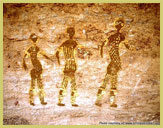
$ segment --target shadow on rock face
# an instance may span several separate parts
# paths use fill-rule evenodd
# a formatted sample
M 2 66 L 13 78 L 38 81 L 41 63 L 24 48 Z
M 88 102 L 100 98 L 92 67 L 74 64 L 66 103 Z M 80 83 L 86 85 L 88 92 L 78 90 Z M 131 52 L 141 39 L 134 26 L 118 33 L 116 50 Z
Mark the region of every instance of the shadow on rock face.
M 25 119 L 18 116 L 13 116 L 15 117 L 11 117 L 7 119 L 3 119 L 3 125 L 30 125 L 30 123 Z

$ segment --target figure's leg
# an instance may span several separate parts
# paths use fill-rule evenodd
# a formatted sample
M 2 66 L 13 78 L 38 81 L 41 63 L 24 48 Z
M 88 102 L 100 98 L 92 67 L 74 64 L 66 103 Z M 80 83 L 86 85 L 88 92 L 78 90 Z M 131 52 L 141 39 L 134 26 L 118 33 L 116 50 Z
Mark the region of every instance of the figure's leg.
M 99 88 L 97 94 L 97 98 L 95 104 L 96 105 L 101 106 L 100 99 L 101 101 L 102 95 L 103 95 L 106 88 L 107 83 L 108 85 L 109 79 L 109 75 L 110 74 L 106 73 L 104 80 L 102 84 Z
M 34 95 L 35 85 L 36 79 L 35 78 L 31 78 L 31 84 L 29 92 L 29 99 L 30 105 L 34 105 L 32 106 L 36 105 L 34 103 Z
M 60 89 L 58 97 L 58 104 L 56 104 L 60 106 L 64 106 L 66 105 L 62 103 L 62 101 L 65 95 L 68 82 L 68 77 L 66 76 L 64 76 Z
M 78 94 L 77 93 L 77 86 L 75 81 L 75 77 L 73 74 L 73 77 L 72 75 L 70 79 L 72 80 L 70 80 L 71 84 L 71 102 L 72 106 L 73 106 L 77 107 L 78 105 L 74 102 L 76 102 L 76 98 Z
M 39 75 L 37 79 L 37 82 L 39 90 L 39 97 L 42 105 L 46 105 L 48 103 L 44 101 L 44 95 L 45 95 L 42 81 L 41 75 Z
M 118 77 L 117 73 L 110 75 L 111 84 L 110 93 L 110 106 L 113 107 L 117 107 L 116 101 L 117 87 L 117 77 Z

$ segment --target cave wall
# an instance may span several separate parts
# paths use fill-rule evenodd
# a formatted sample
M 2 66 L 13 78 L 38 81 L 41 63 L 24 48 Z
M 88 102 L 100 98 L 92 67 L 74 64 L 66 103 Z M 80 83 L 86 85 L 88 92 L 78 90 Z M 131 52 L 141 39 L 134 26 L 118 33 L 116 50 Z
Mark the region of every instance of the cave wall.
M 160 4 L 96 4 L 92 3 L 86 4 L 28 4 L 11 4 L 7 3 L 3 5 L 3 108 L 4 124 L 7 124 L 6 120 L 12 119 L 18 116 L 26 120 L 31 124 L 51 125 L 62 124 L 99 124 L 99 122 L 141 122 L 160 123 Z M 110 108 L 107 93 L 103 98 L 103 104 L 101 108 L 94 105 L 98 88 L 101 85 L 105 75 L 107 66 L 109 64 L 110 60 L 107 47 L 104 48 L 104 58 L 100 57 L 98 46 L 103 41 L 112 34 L 115 33 L 114 22 L 117 17 L 123 17 L 125 21 L 125 25 L 122 30 L 122 32 L 130 45 L 136 49 L 132 50 L 127 50 L 123 44 L 120 45 L 120 54 L 122 66 L 122 70 L 119 72 L 118 81 L 117 108 Z M 61 66 L 58 65 L 54 55 L 58 46 L 60 46 L 68 37 L 65 29 L 70 26 L 74 26 L 76 32 L 74 39 L 80 44 L 85 47 L 77 51 L 77 60 L 78 68 L 76 74 L 76 79 L 79 95 L 77 99 L 79 106 L 78 108 L 71 107 L 70 100 L 70 84 L 68 87 L 68 93 L 64 100 L 66 107 L 61 107 L 57 106 L 58 93 L 63 77 L 62 69 L 64 68 L 64 59 L 61 60 Z M 54 59 L 53 63 L 41 56 L 39 57 L 44 71 L 42 75 L 45 93 L 45 100 L 49 103 L 45 106 L 41 106 L 37 95 L 35 98 L 36 106 L 30 106 L 28 101 L 29 96 L 28 93 L 30 86 L 30 76 L 29 72 L 32 67 L 29 58 L 27 61 L 28 71 L 25 71 L 22 67 L 22 61 L 25 51 L 31 44 L 29 37 L 32 32 L 39 36 L 38 46 L 49 56 Z M 107 92 L 109 92 L 110 85 L 108 83 Z M 8 124 L 17 124 L 10 121 Z

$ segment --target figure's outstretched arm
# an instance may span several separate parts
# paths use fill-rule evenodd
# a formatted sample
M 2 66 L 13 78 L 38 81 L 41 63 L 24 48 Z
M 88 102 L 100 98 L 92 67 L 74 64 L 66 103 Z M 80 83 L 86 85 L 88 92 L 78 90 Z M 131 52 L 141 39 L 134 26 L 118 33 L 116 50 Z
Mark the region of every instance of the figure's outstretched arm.
M 98 47 L 100 50 L 100 55 L 103 59 L 103 48 L 106 44 L 108 41 L 107 37 L 105 40 L 106 41 L 103 41 L 101 45 L 98 46 Z
M 60 66 L 60 61 L 59 54 L 59 50 L 57 50 L 56 55 L 57 61 Z
M 44 53 L 46 52 L 40 51 L 41 56 L 42 55 L 47 59 L 53 62 L 53 60 Z
M 78 52 L 79 50 L 79 53 L 83 55 L 83 57 L 88 56 L 92 55 L 91 54 L 91 52 L 88 47 L 84 46 L 80 44 L 77 44 L 77 46 L 75 52 L 75 56 Z
M 60 65 L 60 56 L 59 55 L 61 51 L 62 53 L 62 45 L 58 47 L 56 52 L 55 55 L 57 59 L 58 64 Z
M 127 39 L 126 41 L 125 39 L 124 43 L 125 47 L 130 50 L 136 50 L 136 48 L 129 44 Z
M 128 40 L 126 40 L 125 39 L 124 44 L 127 49 L 130 49 L 130 47 L 128 43 Z
M 85 46 L 78 43 L 77 42 L 77 47 L 75 48 L 79 49 L 82 49 L 87 48 Z
M 25 54 L 23 58 L 23 66 L 24 70 L 28 70 L 25 60 L 25 57 L 26 59 L 28 55 L 26 51 Z

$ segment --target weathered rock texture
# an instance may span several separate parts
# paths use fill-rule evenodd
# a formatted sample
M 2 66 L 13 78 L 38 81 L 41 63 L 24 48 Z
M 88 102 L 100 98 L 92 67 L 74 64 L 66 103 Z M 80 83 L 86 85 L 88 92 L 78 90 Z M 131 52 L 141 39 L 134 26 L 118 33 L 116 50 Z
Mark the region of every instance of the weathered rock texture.
M 7 119 L 11 119 L 18 116 L 18 117 L 25 118 L 29 124 L 50 125 L 64 124 L 62 125 L 84 124 L 88 125 L 97 124 L 100 122 L 141 122 L 160 123 L 160 4 L 4 4 L 3 31 L 3 79 L 4 99 L 3 103 L 4 113 L 4 125 Z M 125 35 L 126 39 L 132 47 L 136 48 L 136 50 L 127 50 L 122 43 L 120 47 L 120 52 L 122 65 L 122 69 L 119 73 L 118 82 L 117 108 L 110 108 L 109 105 L 108 95 L 103 96 L 103 104 L 101 108 L 94 105 L 98 88 L 101 84 L 105 75 L 107 66 L 110 61 L 107 46 L 104 50 L 104 58 L 100 58 L 99 52 L 97 46 L 108 36 L 115 32 L 114 21 L 117 17 L 123 17 L 125 21 L 125 25 L 122 31 Z M 66 107 L 61 107 L 57 106 L 58 90 L 63 78 L 62 70 L 64 66 L 64 60 L 61 61 L 62 66 L 58 66 L 54 53 L 59 45 L 69 37 L 66 33 L 66 28 L 74 25 L 76 32 L 74 39 L 80 44 L 86 47 L 78 51 L 77 58 L 78 69 L 76 73 L 76 83 L 77 81 L 79 95 L 77 99 L 79 106 L 78 108 L 71 107 L 70 100 L 70 88 L 68 85 L 68 93 L 64 100 Z M 43 66 L 43 80 L 46 96 L 45 98 L 49 105 L 41 106 L 37 95 L 35 99 L 36 106 L 30 106 L 28 102 L 28 93 L 30 85 L 30 70 L 24 71 L 22 67 L 22 59 L 25 51 L 31 44 L 29 37 L 31 33 L 36 33 L 40 38 L 38 46 L 56 61 L 53 63 L 45 59 L 41 55 L 39 58 Z M 32 67 L 29 59 L 27 61 L 28 67 Z M 109 92 L 110 84 L 108 84 L 107 92 Z
M 5 125 L 29 125 L 29 122 L 25 119 L 22 118 L 18 116 L 15 116 L 7 119 L 3 119 L 4 126 Z

